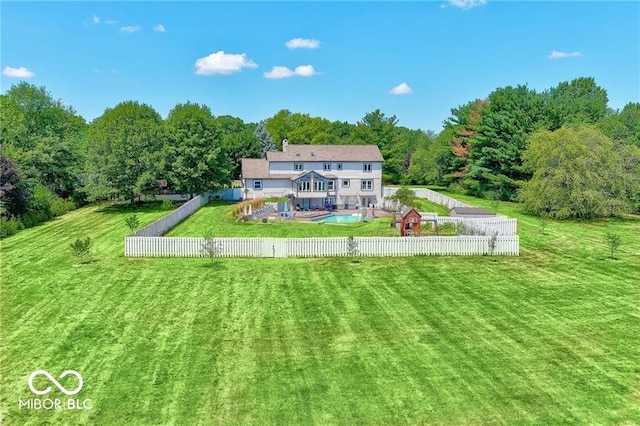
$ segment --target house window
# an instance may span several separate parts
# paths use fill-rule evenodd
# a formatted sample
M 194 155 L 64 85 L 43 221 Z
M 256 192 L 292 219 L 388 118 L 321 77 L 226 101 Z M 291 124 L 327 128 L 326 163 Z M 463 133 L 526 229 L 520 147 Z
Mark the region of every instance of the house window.
M 350 186 L 350 181 L 349 179 L 345 179 L 343 180 L 342 181 L 342 187 L 347 188 Z
M 373 190 L 373 180 L 369 180 L 371 179 L 367 180 L 362 180 L 361 183 L 361 190 Z
M 363 166 L 363 171 L 366 172 L 371 172 L 372 170 L 372 164 L 370 163 L 364 163 Z
M 327 190 L 330 191 L 334 191 L 335 189 L 335 181 L 331 180 L 327 181 Z
M 325 181 L 320 181 L 316 180 L 315 182 L 314 180 L 314 191 L 325 191 L 326 189 L 326 185 Z
M 331 171 L 331 163 L 323 163 L 323 171 Z
M 338 171 L 342 171 L 343 169 L 343 164 L 341 163 L 337 163 L 337 169 Z
M 262 188 L 262 180 L 254 180 L 253 185 L 254 190 L 261 190 Z
M 303 169 L 303 163 L 294 163 L 294 171 L 302 171 Z
M 310 191 L 310 181 L 301 181 L 299 182 L 298 183 L 298 191 Z

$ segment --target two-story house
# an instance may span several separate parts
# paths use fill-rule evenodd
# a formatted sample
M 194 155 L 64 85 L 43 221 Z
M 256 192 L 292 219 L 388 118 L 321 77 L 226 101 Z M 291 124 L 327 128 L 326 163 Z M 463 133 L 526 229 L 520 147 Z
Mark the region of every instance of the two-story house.
M 373 145 L 289 145 L 285 139 L 282 151 L 267 152 L 266 159 L 242 159 L 241 170 L 243 192 L 248 199 L 286 196 L 293 199 L 293 207 L 312 209 L 335 204 L 339 209 L 382 204 L 382 166 L 384 160 L 377 146 Z

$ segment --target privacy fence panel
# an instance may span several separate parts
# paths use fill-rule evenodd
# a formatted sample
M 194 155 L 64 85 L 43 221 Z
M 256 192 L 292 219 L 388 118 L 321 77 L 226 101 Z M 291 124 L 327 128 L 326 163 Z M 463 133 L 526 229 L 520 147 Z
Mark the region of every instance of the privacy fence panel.
M 349 254 L 347 237 L 337 238 L 216 238 L 214 242 L 222 247 L 216 257 L 272 257 L 276 258 L 289 257 L 339 257 L 353 255 L 365 257 L 384 257 L 426 255 L 496 255 L 519 256 L 519 239 L 517 235 L 501 236 L 470 235 L 464 236 L 400 237 L 354 237 L 356 250 Z M 203 257 L 208 255 L 205 249 L 205 240 L 201 238 L 163 237 L 140 237 L 130 236 L 125 239 L 125 257 Z
M 428 200 L 437 204 L 443 205 L 451 209 L 454 207 L 472 207 L 471 205 L 467 204 L 448 196 L 444 195 L 432 190 L 428 189 L 414 189 L 410 189 L 415 193 L 416 197 L 429 199 Z M 399 188 L 385 187 L 383 191 L 383 195 L 385 199 L 394 194 Z
M 130 235 L 132 237 L 157 237 L 162 235 L 199 209 L 201 207 L 208 202 L 208 196 L 196 196 L 167 215 L 139 230 Z

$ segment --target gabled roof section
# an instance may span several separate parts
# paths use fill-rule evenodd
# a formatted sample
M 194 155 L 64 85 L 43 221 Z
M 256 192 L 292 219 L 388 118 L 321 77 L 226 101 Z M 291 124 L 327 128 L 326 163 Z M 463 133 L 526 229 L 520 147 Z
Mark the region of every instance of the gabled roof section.
M 496 216 L 496 213 L 490 212 L 486 210 L 480 208 L 470 207 L 453 207 L 451 210 L 458 214 L 469 215 L 495 216 Z
M 289 144 L 286 148 L 285 152 L 272 151 L 267 153 L 267 160 L 275 162 L 307 162 L 318 161 L 347 162 L 351 161 L 380 162 L 385 161 L 379 149 L 376 145 L 297 145 Z
M 242 178 L 258 179 L 263 178 L 269 178 L 269 167 L 267 159 L 242 159 L 241 164 L 241 174 Z
M 409 215 L 410 214 L 416 215 L 421 218 L 421 214 L 414 208 L 413 207 L 403 206 L 400 213 L 403 218 Z
M 314 170 L 309 170 L 311 171 L 306 171 L 301 173 L 298 175 L 291 177 L 291 180 L 296 181 L 308 175 L 313 175 L 318 176 L 325 179 L 336 179 L 337 177 L 336 175 L 330 174 L 324 174 Z

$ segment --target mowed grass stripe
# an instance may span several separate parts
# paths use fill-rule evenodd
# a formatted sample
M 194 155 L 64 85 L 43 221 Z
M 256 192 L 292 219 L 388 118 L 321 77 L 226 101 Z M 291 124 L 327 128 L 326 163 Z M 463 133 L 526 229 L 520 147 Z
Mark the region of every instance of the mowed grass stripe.
M 550 222 L 546 234 L 537 235 L 537 221 L 518 212 L 512 204 L 500 203 L 501 210 L 520 218 L 523 255 L 518 258 L 462 257 L 362 258 L 353 264 L 351 259 L 219 259 L 212 265 L 208 259 L 125 259 L 122 255 L 123 238 L 128 232 L 123 220 L 131 211 L 82 209 L 65 217 L 69 232 L 61 232 L 58 220 L 9 238 L 2 243 L 2 326 L 0 344 L 0 410 L 3 424 L 81 423 L 86 424 L 212 424 L 407 423 L 466 424 L 507 423 L 530 424 L 585 423 L 612 424 L 639 423 L 637 361 L 640 357 L 640 337 L 631 331 L 640 327 L 638 264 L 640 221 L 633 218 L 600 222 Z M 94 409 L 84 412 L 18 410 L 17 399 L 30 397 L 25 378 L 38 367 L 56 373 L 76 367 L 86 380 L 81 396 L 92 398 Z M 86 234 L 96 239 L 95 262 L 79 267 L 68 251 L 68 243 Z M 603 237 L 607 230 L 624 233 L 624 244 L 617 260 L 608 259 Z M 165 212 L 141 210 L 147 222 Z

